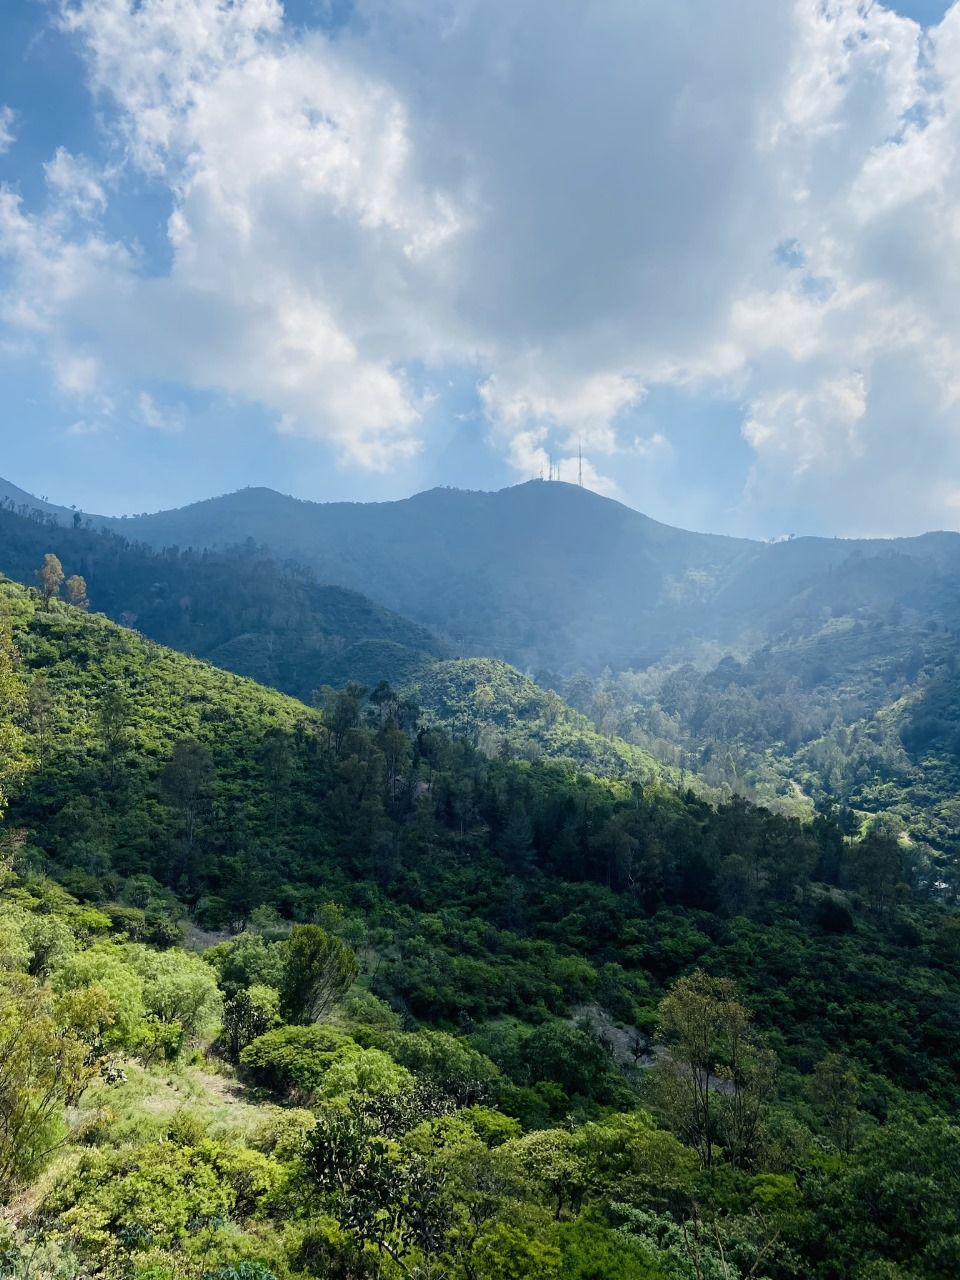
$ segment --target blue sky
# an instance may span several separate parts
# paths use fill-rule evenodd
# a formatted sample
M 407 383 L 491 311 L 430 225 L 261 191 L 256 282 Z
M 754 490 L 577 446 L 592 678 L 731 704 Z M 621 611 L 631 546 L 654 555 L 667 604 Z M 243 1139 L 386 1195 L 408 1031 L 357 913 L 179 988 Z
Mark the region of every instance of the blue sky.
M 691 0 L 683 6 L 604 0 L 585 8 L 569 0 L 286 0 L 6 0 L 0 25 L 0 475 L 53 500 L 109 513 L 147 511 L 258 483 L 317 500 L 394 498 L 437 484 L 490 489 L 532 477 L 554 457 L 573 480 L 581 442 L 587 484 L 672 523 L 733 533 L 900 533 L 960 525 L 960 221 L 960 4 L 905 0 L 893 8 L 847 0 Z

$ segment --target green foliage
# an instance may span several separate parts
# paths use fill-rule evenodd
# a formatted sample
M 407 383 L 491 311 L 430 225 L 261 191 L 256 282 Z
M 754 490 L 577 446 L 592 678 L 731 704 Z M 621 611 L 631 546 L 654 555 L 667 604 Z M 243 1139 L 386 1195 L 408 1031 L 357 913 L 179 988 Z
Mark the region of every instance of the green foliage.
M 144 980 L 144 1000 L 148 1014 L 167 1026 L 176 1028 L 181 1043 L 196 1042 L 211 1036 L 219 1024 L 222 1011 L 222 1001 L 214 976 L 200 958 L 174 949 L 158 952 L 139 946 L 126 947 L 132 965 Z
M 45 1203 L 45 1212 L 53 1216 L 57 1230 L 67 1233 L 82 1255 L 108 1268 L 130 1250 L 173 1249 L 201 1257 L 205 1237 L 230 1215 L 249 1216 L 278 1188 L 280 1171 L 267 1157 L 249 1150 L 203 1140 L 197 1145 L 184 1145 L 176 1140 L 130 1149 L 93 1151 L 83 1155 L 75 1171 L 59 1184 Z
M 240 1060 L 255 1085 L 282 1094 L 292 1091 L 311 1092 L 319 1089 L 338 1052 L 351 1042 L 344 1032 L 329 1026 L 284 1026 L 266 1033 L 256 1039 L 241 1052 Z
M 358 969 L 355 954 L 340 940 L 315 924 L 296 925 L 284 945 L 284 967 L 280 985 L 281 1010 L 286 1021 L 307 1024 L 320 1020 L 347 990 L 357 976 Z
M 462 1106 L 471 1106 L 478 1101 L 490 1097 L 499 1073 L 492 1062 L 456 1036 L 438 1031 L 425 1030 L 407 1034 L 386 1036 L 382 1044 L 399 1063 Z
M 61 525 L 29 512 L 19 513 L 0 507 L 0 570 L 27 586 L 38 581 L 37 566 L 54 552 L 69 602 L 76 608 L 94 608 L 156 640 L 207 659 L 221 667 L 308 700 L 313 690 L 325 683 L 340 684 L 353 677 L 371 684 L 383 679 L 397 684 L 415 675 L 419 668 L 447 650 L 433 634 L 354 591 L 320 584 L 307 570 L 280 562 L 266 550 L 239 537 L 232 549 L 202 554 L 169 546 L 157 553 L 117 532 Z M 43 594 L 57 599 L 62 592 L 55 575 L 40 582 Z M 63 565 L 73 572 L 64 585 Z
M 23 1271 L 32 1240 L 46 1269 L 123 1278 L 448 1276 L 452 1280 L 534 1275 L 587 1280 L 800 1280 L 956 1274 L 956 1132 L 951 1118 L 960 1094 L 960 957 L 953 911 L 887 830 L 852 838 L 825 814 L 808 824 L 734 800 L 722 804 L 631 773 L 612 779 L 562 760 L 505 759 L 423 724 L 392 689 L 347 690 L 322 713 L 160 649 L 64 604 L 5 587 L 23 687 L 44 675 L 43 703 L 0 711 L 22 733 L 28 768 L 13 782 L 0 883 L 0 1116 L 32 1118 L 8 1127 L 8 1195 L 48 1168 L 26 1197 L 9 1249 Z M 239 1057 L 240 1076 L 203 1053 Z
M 352 1095 L 365 1096 L 399 1092 L 411 1084 L 411 1075 L 386 1054 L 376 1049 L 366 1049 L 333 1027 L 292 1025 L 270 1031 L 256 1039 L 241 1052 L 240 1061 L 254 1083 L 277 1093 L 309 1094 L 324 1098 Z
M 732 1164 L 740 1168 L 755 1160 L 762 1133 L 764 1105 L 772 1097 L 777 1063 L 774 1055 L 750 1028 L 750 1014 L 738 998 L 736 986 L 730 979 L 715 978 L 699 970 L 678 980 L 660 1006 L 660 1028 L 666 1052 L 658 1068 L 661 1101 L 670 1116 L 672 1127 L 696 1148 L 706 1169 L 714 1165 L 716 1145 L 721 1145 Z
M 254 985 L 265 985 L 278 989 L 284 980 L 284 949 L 275 943 L 270 943 L 259 933 L 245 932 L 227 942 L 217 944 L 204 952 L 204 960 L 215 969 L 219 985 L 226 994 L 232 997 L 245 988 Z
M 505 663 L 479 658 L 433 663 L 418 674 L 409 687 L 428 720 L 457 737 L 464 737 L 490 756 L 535 760 L 541 757 L 571 759 L 579 767 L 610 776 L 632 776 L 647 780 L 668 776 L 669 771 L 662 768 L 650 754 L 625 741 L 599 735 L 587 717 L 572 710 L 553 691 L 541 689 L 533 681 Z
M 5 712 L 0 723 L 0 820 L 6 807 L 9 788 L 28 767 L 25 749 L 25 738 L 18 721 L 26 705 L 26 692 L 17 669 L 17 653 L 13 638 L 8 601 L 0 596 L 0 706 Z
M 97 1037 L 106 1048 L 136 1049 L 144 1037 L 147 1012 L 144 976 L 131 962 L 132 958 L 124 948 L 109 944 L 102 944 L 70 957 L 54 976 L 55 989 L 65 993 L 81 992 L 98 995 L 102 1002 L 102 1011 L 96 1031 Z
M 280 1024 L 280 995 L 276 989 L 262 984 L 255 984 L 239 991 L 227 1001 L 224 1007 L 224 1017 L 223 1034 L 228 1054 L 234 1060 L 239 1059 L 241 1052 L 255 1040 Z
M 75 1096 L 86 1077 L 86 1051 L 82 1041 L 71 1029 L 60 1026 L 50 992 L 26 975 L 6 975 L 0 984 L 0 1195 L 7 1195 L 12 1187 L 36 1174 L 55 1150 L 64 1133 L 63 1106 Z

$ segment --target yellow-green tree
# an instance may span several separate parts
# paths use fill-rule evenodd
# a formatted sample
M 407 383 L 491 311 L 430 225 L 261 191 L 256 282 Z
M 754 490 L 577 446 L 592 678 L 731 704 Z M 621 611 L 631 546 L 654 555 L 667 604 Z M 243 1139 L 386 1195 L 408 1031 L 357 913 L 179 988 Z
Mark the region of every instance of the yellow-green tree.
M 48 605 L 51 599 L 59 595 L 63 586 L 65 577 L 62 563 L 54 553 L 47 553 L 44 557 L 43 563 L 39 571 L 39 575 L 42 596 L 45 604 Z
M 660 1035 L 666 1051 L 658 1068 L 660 1100 L 676 1133 L 697 1150 L 705 1169 L 715 1164 L 717 1146 L 722 1148 L 729 1162 L 736 1167 L 748 1166 L 756 1155 L 764 1108 L 772 1095 L 777 1065 L 775 1056 L 750 1025 L 750 1012 L 742 1002 L 733 980 L 713 977 L 699 970 L 678 980 L 659 1006 Z
M 50 991 L 25 975 L 17 974 L 7 978 L 0 987 L 0 1194 L 5 1195 L 20 1182 L 37 1174 L 64 1136 L 63 1107 L 75 1095 L 89 1070 L 87 1046 L 80 1037 L 67 1031 L 55 1016 Z
M 26 706 L 25 692 L 17 668 L 17 655 L 13 640 L 10 617 L 4 602 L 0 599 L 0 819 L 5 811 L 10 786 L 27 768 L 24 735 L 19 723 Z
M 89 601 L 86 580 L 80 575 L 73 575 L 66 579 L 65 587 L 68 601 L 72 606 L 84 610 L 89 609 Z

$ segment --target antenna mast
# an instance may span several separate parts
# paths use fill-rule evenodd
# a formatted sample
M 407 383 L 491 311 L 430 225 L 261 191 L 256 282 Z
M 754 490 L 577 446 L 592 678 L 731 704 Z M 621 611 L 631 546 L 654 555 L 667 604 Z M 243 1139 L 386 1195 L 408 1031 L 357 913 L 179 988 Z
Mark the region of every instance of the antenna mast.
M 578 437 L 578 483 L 580 487 L 583 487 L 582 456 L 582 437 Z

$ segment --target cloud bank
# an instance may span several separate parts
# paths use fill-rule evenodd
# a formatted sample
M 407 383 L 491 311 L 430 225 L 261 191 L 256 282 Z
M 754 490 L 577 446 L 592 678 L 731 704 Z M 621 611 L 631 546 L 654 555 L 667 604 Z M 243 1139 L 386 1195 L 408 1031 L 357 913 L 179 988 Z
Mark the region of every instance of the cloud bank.
M 671 386 L 710 404 L 735 402 L 754 463 L 740 506 L 755 513 L 802 505 L 841 530 L 883 531 L 957 521 L 960 487 L 960 3 L 929 31 L 881 5 L 849 0 L 688 0 L 684 5 L 574 0 L 361 0 L 336 31 L 294 27 L 277 0 L 70 0 L 56 18 L 81 53 L 103 118 L 104 143 L 95 159 L 57 151 L 46 164 L 46 204 L 28 208 L 13 188 L 0 192 L 0 251 L 7 261 L 2 322 L 49 360 L 58 384 L 83 413 L 129 411 L 160 430 L 186 427 L 182 407 L 164 408 L 146 388 L 179 386 L 265 406 L 282 433 L 328 441 L 348 464 L 382 471 L 423 447 L 431 382 L 452 369 L 471 371 L 487 434 L 521 475 L 535 474 L 548 454 L 572 461 L 582 440 L 587 482 L 611 493 L 626 458 L 681 466 L 666 428 L 640 435 L 631 417 L 652 389 Z M 119 228 L 129 188 L 145 186 L 165 203 L 164 253 L 149 253 Z M 0 116 L 0 148 L 10 132 L 12 117 Z

